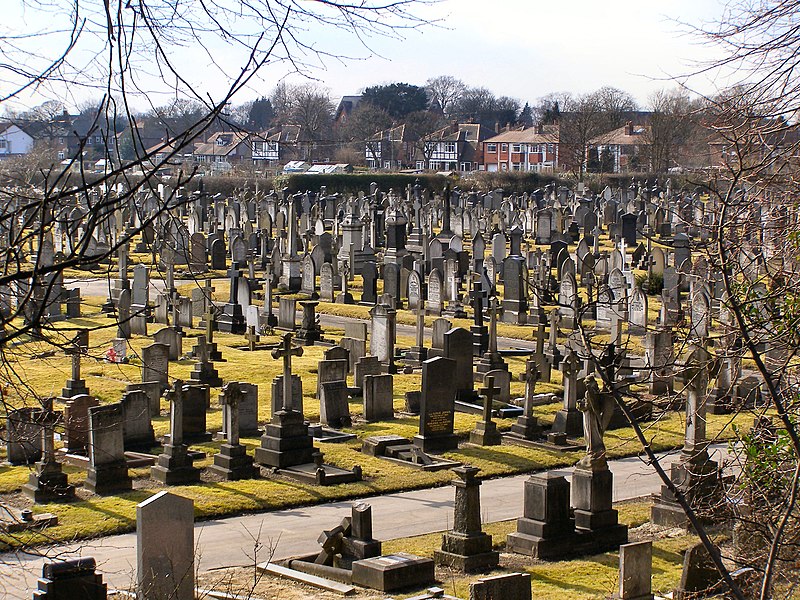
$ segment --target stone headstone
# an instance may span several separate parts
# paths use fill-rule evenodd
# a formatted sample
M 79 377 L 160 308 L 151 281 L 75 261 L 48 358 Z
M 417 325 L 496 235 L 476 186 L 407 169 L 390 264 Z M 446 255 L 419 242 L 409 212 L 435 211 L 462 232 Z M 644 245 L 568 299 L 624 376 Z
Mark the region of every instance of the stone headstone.
M 42 453 L 41 449 L 42 419 L 45 413 L 40 408 L 30 407 L 23 407 L 9 411 L 6 420 L 7 459 L 12 465 L 31 464 L 41 459 Z
M 173 328 L 169 327 L 164 327 L 154 334 L 153 337 L 155 344 L 160 344 L 168 346 L 168 360 L 175 361 L 179 359 L 182 354 L 182 342 L 183 336 Z
M 652 573 L 652 541 L 647 541 L 621 545 L 619 551 L 619 592 L 617 597 L 621 600 L 653 600 L 651 579 Z
M 125 448 L 130 449 L 141 447 L 148 448 L 154 445 L 155 441 L 150 412 L 150 399 L 146 391 L 129 391 L 124 393 L 121 400 L 123 411 L 123 436 Z
M 376 356 L 366 355 L 359 360 L 355 365 L 354 370 L 354 384 L 356 388 L 363 388 L 364 377 L 368 375 L 377 375 L 381 374 L 381 366 L 380 362 Z
M 193 501 L 163 490 L 137 505 L 137 597 L 142 600 L 162 600 L 167 597 L 176 600 L 195 600 L 194 583 L 194 514 Z
M 142 382 L 147 382 L 156 381 L 160 382 L 163 390 L 168 387 L 169 365 L 169 345 L 159 343 L 155 343 L 142 348 Z
M 443 353 L 444 357 L 455 361 L 456 365 L 454 383 L 456 390 L 457 398 L 471 399 L 473 388 L 473 360 L 472 333 L 464 328 L 457 327 L 447 331 L 444 335 Z
M 320 422 L 325 425 L 335 428 L 350 426 L 351 422 L 348 400 L 348 390 L 345 381 L 330 381 L 321 384 L 319 397 L 320 401 Z
M 436 357 L 423 362 L 422 379 L 422 393 L 420 407 L 420 414 L 419 433 L 414 439 L 414 444 L 426 452 L 451 450 L 457 448 L 458 438 L 453 434 L 455 397 L 455 387 L 454 383 L 456 367 L 455 361 L 441 357 Z
M 532 596 L 531 585 L 531 574 L 515 573 L 506 574 L 481 578 L 476 582 L 470 583 L 469 592 L 470 590 L 469 600 L 531 600 Z
M 283 375 L 280 375 L 273 379 L 271 386 L 271 409 L 273 415 L 283 407 Z M 292 388 L 291 409 L 303 414 L 303 404 L 302 383 L 300 375 L 292 374 Z
M 85 453 L 88 447 L 88 434 L 89 430 L 88 421 L 88 409 L 99 405 L 97 399 L 88 395 L 83 394 L 74 396 L 65 403 L 64 412 L 64 446 L 69 453 Z
M 394 418 L 393 399 L 393 376 L 390 374 L 380 375 L 376 374 L 374 375 L 366 375 L 363 380 L 364 419 L 369 422 L 386 420 Z
M 101 494 L 115 493 L 132 489 L 132 483 L 128 473 L 126 458 L 124 454 L 123 409 L 122 403 L 115 403 L 89 408 L 89 469 L 84 487 L 92 493 Z

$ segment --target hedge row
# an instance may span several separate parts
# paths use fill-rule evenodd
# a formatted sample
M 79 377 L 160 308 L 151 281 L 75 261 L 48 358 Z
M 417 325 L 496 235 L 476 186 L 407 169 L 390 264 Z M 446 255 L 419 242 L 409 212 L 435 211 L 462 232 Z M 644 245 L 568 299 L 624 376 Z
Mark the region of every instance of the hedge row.
M 357 194 L 361 192 L 369 193 L 370 185 L 375 182 L 382 191 L 393 190 L 397 193 L 401 193 L 408 185 L 413 185 L 418 181 L 423 188 L 440 192 L 448 185 L 453 185 L 453 179 L 444 176 L 431 174 L 372 173 L 371 173 L 355 173 L 351 174 L 302 174 L 280 175 L 275 179 L 275 186 L 279 189 L 288 188 L 291 193 L 310 191 L 317 191 L 324 185 L 327 193 Z

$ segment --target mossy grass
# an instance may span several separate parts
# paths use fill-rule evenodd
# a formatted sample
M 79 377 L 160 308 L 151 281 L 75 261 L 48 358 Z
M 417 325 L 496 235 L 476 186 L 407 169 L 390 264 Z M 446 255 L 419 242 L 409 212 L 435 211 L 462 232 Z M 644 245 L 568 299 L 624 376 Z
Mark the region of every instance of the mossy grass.
M 519 556 L 510 569 L 501 567 L 490 574 L 500 574 L 504 572 L 525 572 L 531 574 L 532 597 L 550 600 L 587 600 L 611 596 L 618 588 L 618 552 L 607 552 L 602 554 L 561 561 L 543 562 Z M 653 591 L 663 594 L 675 588 L 680 580 L 684 551 L 699 540 L 696 536 L 685 534 L 653 541 Z M 383 545 L 384 553 L 406 552 L 423 556 L 432 556 L 433 551 L 441 547 L 442 539 L 441 532 L 387 541 Z M 648 522 L 651 503 L 642 501 L 617 504 L 620 522 L 634 528 Z M 516 530 L 516 521 L 510 520 L 484 524 L 483 531 L 492 536 L 494 548 L 502 552 L 505 548 L 506 536 Z M 464 598 L 469 596 L 469 583 L 476 580 L 476 576 L 449 573 L 442 584 L 447 593 Z

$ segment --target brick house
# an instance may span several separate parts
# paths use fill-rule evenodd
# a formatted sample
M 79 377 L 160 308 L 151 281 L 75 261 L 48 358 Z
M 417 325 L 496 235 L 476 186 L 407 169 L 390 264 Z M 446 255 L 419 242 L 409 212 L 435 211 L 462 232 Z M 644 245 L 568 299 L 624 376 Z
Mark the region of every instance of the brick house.
M 558 168 L 559 125 L 539 125 L 534 127 L 513 129 L 505 131 L 487 139 L 482 143 L 483 153 L 483 162 L 482 169 L 490 172 L 505 171 L 552 171 Z

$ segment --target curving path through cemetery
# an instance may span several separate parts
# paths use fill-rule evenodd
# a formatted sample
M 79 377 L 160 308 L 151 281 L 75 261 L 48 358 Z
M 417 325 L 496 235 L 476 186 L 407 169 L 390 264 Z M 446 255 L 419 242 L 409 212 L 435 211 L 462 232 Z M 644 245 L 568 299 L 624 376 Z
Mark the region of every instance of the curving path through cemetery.
M 195 523 L 195 542 L 199 549 L 199 570 L 203 572 L 225 567 L 252 565 L 252 537 L 261 532 L 260 539 L 266 546 L 275 546 L 274 560 L 318 550 L 317 537 L 321 531 L 337 525 L 343 517 L 349 515 L 352 502 L 344 501 Z M 454 490 L 451 486 L 369 497 L 363 500 L 372 506 L 374 538 L 386 540 L 446 530 L 452 522 Z M 136 533 L 129 533 L 43 549 L 47 555 L 68 558 L 91 556 L 97 560 L 98 567 L 109 587 L 128 587 L 133 580 L 136 561 Z M 522 515 L 524 475 L 485 481 L 481 488 L 482 519 L 485 523 L 513 519 Z M 614 475 L 613 501 L 621 501 L 650 495 L 659 491 L 661 482 L 650 467 L 637 456 L 610 461 L 609 465 Z M 0 598 L 30 598 L 45 559 L 38 556 L 0 553 Z M 668 465 L 677 460 L 679 452 L 659 455 L 660 463 L 668 470 Z M 726 449 L 722 444 L 711 448 L 717 460 Z M 570 477 L 572 469 L 556 469 L 554 473 Z M 268 559 L 268 551 L 262 550 L 258 557 L 259 563 Z

